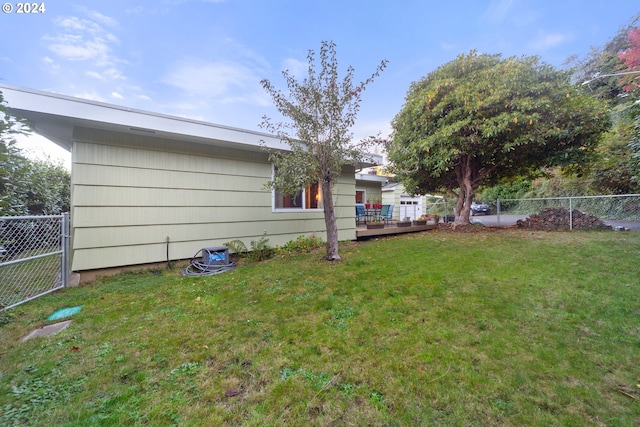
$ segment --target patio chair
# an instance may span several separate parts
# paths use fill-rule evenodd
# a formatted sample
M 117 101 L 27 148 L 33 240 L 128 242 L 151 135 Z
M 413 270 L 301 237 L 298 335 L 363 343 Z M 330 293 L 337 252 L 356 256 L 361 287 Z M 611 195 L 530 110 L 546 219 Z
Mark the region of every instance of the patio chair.
M 366 222 L 366 213 L 364 205 L 360 204 L 356 204 L 355 209 L 356 207 L 356 224 L 358 224 L 362 220 Z
M 387 225 L 392 218 L 393 210 L 393 205 L 383 205 L 380 212 L 380 219 L 384 221 Z
M 387 223 L 391 223 L 393 218 L 394 205 L 392 203 L 391 205 L 387 205 L 389 206 L 387 214 L 385 218 L 385 220 Z

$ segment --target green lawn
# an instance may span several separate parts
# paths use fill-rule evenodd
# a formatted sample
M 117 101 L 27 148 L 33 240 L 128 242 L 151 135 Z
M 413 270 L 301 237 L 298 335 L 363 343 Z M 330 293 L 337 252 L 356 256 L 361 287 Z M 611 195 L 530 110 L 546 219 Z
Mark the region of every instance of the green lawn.
M 188 278 L 171 271 L 129 273 L 105 279 L 93 285 L 58 292 L 0 314 L 0 425 L 111 426 L 115 425 L 190 426 L 241 425 L 369 425 L 536 426 L 571 425 L 633 426 L 640 420 L 640 232 L 538 232 L 507 230 L 494 232 L 454 233 L 435 231 L 359 243 L 342 243 L 340 263 L 321 262 L 322 252 L 281 256 L 258 263 L 241 263 L 236 270 L 213 276 Z M 83 305 L 70 328 L 56 335 L 19 342 L 20 337 L 46 323 L 44 319 L 58 308 Z

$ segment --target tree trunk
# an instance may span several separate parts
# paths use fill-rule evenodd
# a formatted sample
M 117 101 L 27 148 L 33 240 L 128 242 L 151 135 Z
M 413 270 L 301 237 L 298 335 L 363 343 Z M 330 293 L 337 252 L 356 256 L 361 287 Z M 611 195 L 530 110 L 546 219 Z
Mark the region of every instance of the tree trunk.
M 470 198 L 467 192 L 461 191 L 458 197 L 458 200 L 456 204 L 456 208 L 460 205 L 460 209 L 456 212 L 454 212 L 455 218 L 453 225 L 455 226 L 464 225 L 468 225 L 470 222 L 470 210 L 471 200 L 473 197 L 472 193 Z
M 454 211 L 455 217 L 453 225 L 455 227 L 459 225 L 468 225 L 470 222 L 470 209 L 474 196 L 474 190 L 471 177 L 472 175 L 472 169 L 470 165 L 471 158 L 467 158 L 460 163 L 456 168 L 456 174 L 460 190 Z
M 326 252 L 325 259 L 332 261 L 337 261 L 341 259 L 338 253 L 338 232 L 332 194 L 331 176 L 327 176 L 321 183 L 325 222 L 327 235 Z

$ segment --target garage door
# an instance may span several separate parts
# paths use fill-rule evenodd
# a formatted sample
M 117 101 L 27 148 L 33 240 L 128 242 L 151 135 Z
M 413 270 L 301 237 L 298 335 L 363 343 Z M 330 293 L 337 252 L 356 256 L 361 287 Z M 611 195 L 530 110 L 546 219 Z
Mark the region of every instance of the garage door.
M 407 195 L 401 195 L 400 200 L 400 219 L 407 219 L 414 220 L 422 215 L 423 206 L 422 197 L 411 197 Z

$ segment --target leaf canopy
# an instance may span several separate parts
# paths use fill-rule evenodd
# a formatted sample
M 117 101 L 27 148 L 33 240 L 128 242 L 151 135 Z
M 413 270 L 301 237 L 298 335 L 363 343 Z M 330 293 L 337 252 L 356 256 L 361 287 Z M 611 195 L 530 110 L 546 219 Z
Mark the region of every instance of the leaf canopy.
M 514 57 L 504 58 L 500 55 L 479 54 L 474 50 L 442 66 L 419 81 L 412 84 L 407 94 L 405 104 L 392 123 L 394 132 L 387 148 L 391 168 L 404 183 L 408 190 L 418 194 L 455 191 L 465 180 L 469 188 L 465 191 L 474 190 L 481 184 L 493 184 L 502 179 L 527 175 L 542 167 L 581 164 L 596 145 L 600 134 L 610 125 L 606 108 L 601 102 L 581 93 L 581 88 L 571 85 L 569 72 L 557 70 L 535 57 Z

